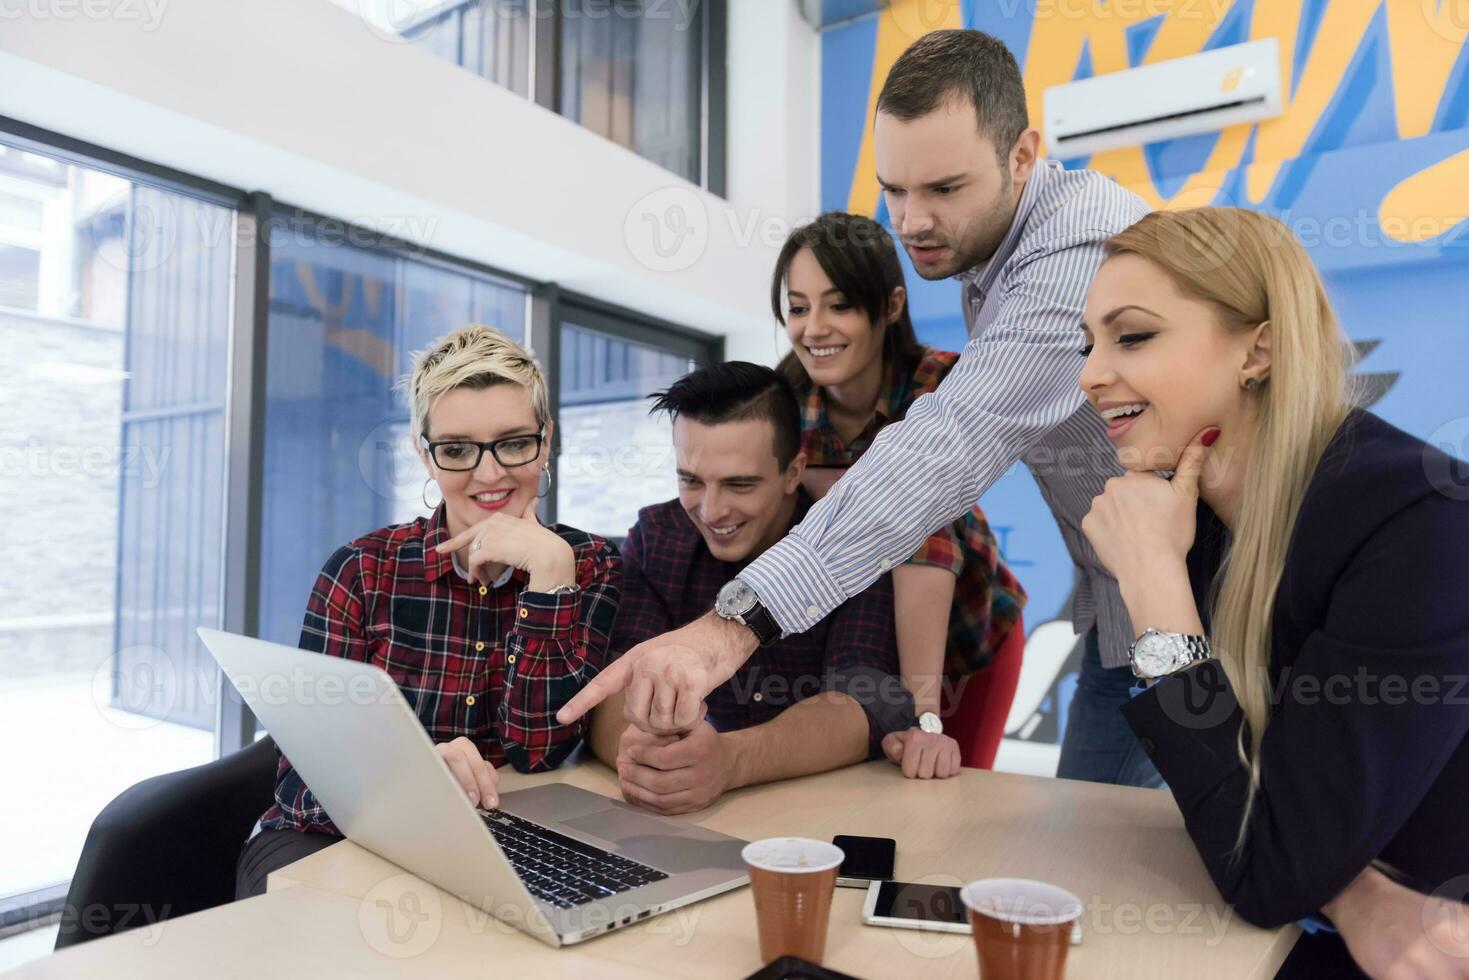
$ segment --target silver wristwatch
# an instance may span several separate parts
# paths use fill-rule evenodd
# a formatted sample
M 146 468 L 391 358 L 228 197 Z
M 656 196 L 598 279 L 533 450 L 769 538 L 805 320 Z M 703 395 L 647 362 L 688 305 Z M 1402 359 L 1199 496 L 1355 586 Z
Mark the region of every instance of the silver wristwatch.
M 1147 628 L 1132 645 L 1129 652 L 1129 661 L 1135 676 L 1141 679 L 1151 681 L 1177 672 L 1193 664 L 1213 657 L 1207 637 L 1163 631 Z
M 925 711 L 917 717 L 917 727 L 924 732 L 934 734 L 942 734 L 943 729 L 942 721 L 935 712 Z

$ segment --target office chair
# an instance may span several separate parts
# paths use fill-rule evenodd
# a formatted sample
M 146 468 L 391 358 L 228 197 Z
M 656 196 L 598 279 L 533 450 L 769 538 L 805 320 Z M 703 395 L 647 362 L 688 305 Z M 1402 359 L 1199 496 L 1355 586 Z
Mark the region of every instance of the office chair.
M 62 911 L 56 949 L 227 903 L 234 899 L 237 856 L 256 819 L 268 808 L 273 798 L 277 758 L 273 740 L 268 736 L 239 751 L 204 765 L 147 779 L 122 792 L 100 812 L 90 828 Z

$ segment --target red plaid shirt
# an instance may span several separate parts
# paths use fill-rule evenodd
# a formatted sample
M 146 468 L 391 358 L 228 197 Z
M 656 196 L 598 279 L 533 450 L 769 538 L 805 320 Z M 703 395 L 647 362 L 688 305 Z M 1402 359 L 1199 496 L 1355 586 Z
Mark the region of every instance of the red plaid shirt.
M 948 568 L 957 578 L 950 618 L 945 661 L 946 674 L 968 674 L 986 666 L 1019 620 L 1027 595 L 1003 560 L 996 539 L 977 503 L 967 514 L 928 538 L 907 563 Z M 857 461 L 886 424 L 903 419 L 915 399 L 934 390 L 957 362 L 959 354 L 925 347 L 925 355 L 910 374 L 895 378 L 890 363 L 886 368 L 872 420 L 850 444 L 845 443 L 830 424 L 821 387 L 812 385 L 804 394 L 802 447 L 809 466 L 848 467 Z
M 887 732 L 904 730 L 913 724 L 913 703 L 898 674 L 891 577 L 883 574 L 869 589 L 851 598 L 807 632 L 783 637 L 755 651 L 730 680 L 706 696 L 709 723 L 718 731 L 739 730 L 767 722 L 798 701 L 830 689 L 844 692 L 865 709 L 869 724 L 869 758 L 882 758 L 880 741 Z M 644 641 L 684 625 L 713 609 L 718 590 L 744 566 L 715 559 L 678 499 L 643 508 L 622 547 L 626 583 L 613 634 L 613 650 L 619 654 Z M 813 501 L 803 489 L 791 525 L 801 520 Z
M 614 547 L 600 537 L 560 525 L 551 528 L 574 549 L 578 591 L 560 596 L 527 591 L 528 575 L 518 569 L 499 587 L 470 584 L 454 569 L 451 555 L 433 550 L 447 538 L 442 504 L 431 517 L 375 531 L 336 551 L 326 563 L 309 598 L 299 646 L 307 650 L 373 664 L 392 676 L 435 744 L 467 736 L 496 767 L 508 761 L 521 772 L 554 769 L 582 739 L 584 722 L 561 726 L 553 716 L 604 664 L 621 589 L 621 561 Z M 279 756 L 275 803 L 261 818 L 262 827 L 340 833 L 285 756 Z

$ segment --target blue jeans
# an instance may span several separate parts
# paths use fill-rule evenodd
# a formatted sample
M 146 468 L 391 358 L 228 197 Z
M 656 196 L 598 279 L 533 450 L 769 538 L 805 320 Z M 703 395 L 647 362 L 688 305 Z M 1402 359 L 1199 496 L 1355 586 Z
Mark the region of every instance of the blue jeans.
M 1162 778 L 1140 745 L 1120 710 L 1131 698 L 1130 690 L 1135 680 L 1129 667 L 1105 668 L 1101 664 L 1098 631 L 1094 626 L 1085 636 L 1077 685 L 1068 713 L 1057 773 L 1057 777 L 1158 789 L 1164 786 Z

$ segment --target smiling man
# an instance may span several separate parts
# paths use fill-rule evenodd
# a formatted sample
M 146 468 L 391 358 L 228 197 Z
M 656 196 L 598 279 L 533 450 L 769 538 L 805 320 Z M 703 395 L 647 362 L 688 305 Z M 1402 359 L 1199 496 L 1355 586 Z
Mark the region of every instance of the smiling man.
M 1127 664 L 1134 633 L 1117 587 L 1079 527 L 1108 478 L 1122 474 L 1103 419 L 1080 394 L 1082 308 L 1089 283 L 1103 260 L 1103 242 L 1147 214 L 1146 202 L 1102 174 L 1038 158 L 1039 133 L 1029 126 L 1021 70 L 1001 41 L 980 31 L 936 31 L 916 41 L 895 63 L 878 98 L 874 128 L 875 166 L 894 229 L 922 278 L 958 278 L 969 339 L 959 361 L 935 391 L 916 400 L 903 421 L 886 426 L 862 458 L 784 539 L 771 546 L 732 579 L 716 607 L 688 626 L 629 651 L 572 699 L 559 716 L 564 723 L 625 686 L 629 718 L 652 733 L 674 732 L 691 723 L 706 692 L 726 680 L 765 639 L 757 624 L 771 619 L 785 636 L 808 630 L 890 567 L 907 559 L 924 538 L 970 508 L 1017 460 L 1026 464 L 1051 508 L 1077 573 L 1071 620 L 1084 639 L 1081 674 L 1067 719 L 1058 776 L 1156 787 L 1162 780 L 1121 715 L 1133 679 Z
M 881 737 L 913 725 L 913 703 L 898 674 L 891 580 L 887 575 L 841 605 L 813 630 L 771 643 L 746 661 L 735 675 L 707 695 L 707 713 L 683 736 L 651 736 L 625 722 L 621 696 L 610 697 L 594 714 L 590 742 L 597 755 L 615 768 L 626 800 L 665 814 L 706 808 L 728 789 L 825 771 L 881 755 Z M 673 417 L 679 498 L 642 509 L 622 549 L 625 582 L 611 649 L 622 650 L 695 619 L 708 609 L 722 586 L 799 522 L 813 502 L 800 485 L 804 469 L 797 402 L 789 383 L 771 368 L 731 361 L 697 370 L 656 396 L 655 409 Z

